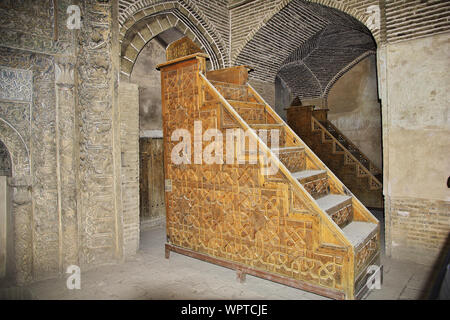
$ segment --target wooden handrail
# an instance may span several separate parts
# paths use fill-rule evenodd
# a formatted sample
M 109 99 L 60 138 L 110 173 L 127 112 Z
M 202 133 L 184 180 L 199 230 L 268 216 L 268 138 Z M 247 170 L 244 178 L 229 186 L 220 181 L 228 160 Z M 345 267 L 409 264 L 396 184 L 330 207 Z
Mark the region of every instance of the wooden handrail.
M 358 148 L 355 144 L 351 142 L 351 140 L 346 137 L 331 121 L 327 120 L 327 124 L 331 126 L 333 129 L 334 130 L 346 140 L 346 142 L 359 152 L 363 157 L 369 164 L 371 166 L 376 170 L 376 173 L 372 173 L 373 175 L 380 174 L 383 172 Z
M 312 121 L 313 129 L 315 124 L 317 124 L 320 128 L 323 131 L 327 134 L 331 136 L 333 142 L 339 145 L 339 147 L 343 149 L 347 156 L 350 156 L 351 159 L 356 162 L 356 163 L 364 172 L 370 176 L 372 180 L 374 180 L 376 184 L 378 184 L 380 188 L 382 188 L 382 184 L 366 167 L 361 164 L 359 160 L 354 157 L 352 153 L 339 142 L 318 120 L 313 117 L 312 116 Z
M 297 179 L 294 178 L 290 172 L 279 159 L 279 158 L 274 155 L 272 151 L 250 127 L 246 122 L 229 103 L 209 81 L 204 74 L 200 72 L 200 77 L 210 90 L 212 90 L 224 107 L 243 129 L 248 131 L 253 138 L 257 141 L 259 148 L 269 156 L 270 161 L 278 167 L 288 181 L 292 184 L 294 192 L 301 195 L 304 198 L 309 199 L 313 207 L 318 214 L 322 222 L 326 223 L 335 233 L 342 242 L 349 248 L 353 249 L 353 247 L 340 228 L 332 219 L 329 215 L 320 208 L 316 201 L 306 190 Z
M 319 168 L 326 171 L 331 180 L 340 190 L 344 190 L 352 196 L 352 200 L 354 208 L 359 210 L 360 212 L 365 218 L 374 223 L 379 223 L 379 221 L 351 192 L 323 162 L 313 152 L 308 146 L 286 123 L 270 106 L 259 94 L 250 84 L 247 85 L 252 92 L 265 107 L 266 111 L 279 123 L 285 124 L 284 125 L 285 132 L 293 136 L 298 144 L 304 147 L 307 154 L 310 160 Z

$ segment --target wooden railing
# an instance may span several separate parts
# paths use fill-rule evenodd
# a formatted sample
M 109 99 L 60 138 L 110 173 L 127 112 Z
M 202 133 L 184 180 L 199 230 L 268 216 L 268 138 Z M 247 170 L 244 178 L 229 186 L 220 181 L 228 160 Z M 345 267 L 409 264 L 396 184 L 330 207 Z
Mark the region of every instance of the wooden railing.
M 381 174 L 382 174 L 382 172 L 365 154 L 361 152 L 357 146 L 351 142 L 351 140 L 346 137 L 333 123 L 328 120 L 327 121 L 327 126 L 330 126 L 337 134 L 340 137 L 355 150 L 359 153 L 359 157 L 364 159 L 365 162 L 367 162 L 368 166 L 364 166 L 375 176 Z M 329 129 L 326 130 L 330 131 Z
M 252 86 L 249 83 L 248 86 L 252 93 L 258 99 L 260 103 L 265 105 L 265 111 L 275 119 L 277 123 L 284 125 L 286 140 L 297 146 L 302 146 L 305 150 L 307 158 L 318 170 L 325 170 L 329 179 L 329 184 L 333 191 L 339 194 L 343 194 L 352 195 L 352 204 L 354 211 L 354 220 L 365 221 L 379 224 L 378 219 L 374 217 L 370 211 L 363 205 L 339 179 L 320 159 L 309 147 L 292 129 L 270 106 Z
M 369 188 L 372 190 L 377 190 L 382 189 L 382 184 L 357 158 L 334 136 L 324 127 L 320 121 L 313 117 L 312 118 L 312 126 L 313 130 L 320 130 L 323 138 L 325 139 L 331 140 L 333 144 L 333 151 L 339 151 L 344 153 L 344 164 L 354 164 L 356 167 L 356 172 L 358 177 L 362 177 L 369 176 Z M 339 150 L 335 147 L 337 146 L 341 149 Z
M 336 236 L 350 249 L 352 246 L 342 231 L 329 215 L 320 208 L 316 201 L 303 186 L 298 180 L 294 178 L 290 172 L 280 160 L 255 132 L 220 93 L 209 81 L 204 74 L 200 73 L 200 77 L 203 85 L 211 90 L 216 96 L 222 104 L 222 105 L 239 124 L 243 130 L 248 131 L 253 138 L 258 142 L 258 149 L 264 153 L 272 164 L 278 166 L 284 177 L 290 182 L 293 187 L 293 191 L 303 199 L 307 199 L 312 205 L 315 213 L 317 213 L 320 221 L 326 224 L 330 229 L 334 231 Z M 320 168 L 326 171 L 326 166 L 321 162 Z M 260 97 L 253 88 L 252 92 L 255 96 Z M 296 141 L 301 141 L 300 138 L 296 137 Z M 298 143 L 298 146 L 303 146 L 302 144 Z M 266 111 L 271 110 L 270 106 Z M 311 150 L 309 153 L 313 154 Z M 286 124 L 285 127 L 289 127 Z

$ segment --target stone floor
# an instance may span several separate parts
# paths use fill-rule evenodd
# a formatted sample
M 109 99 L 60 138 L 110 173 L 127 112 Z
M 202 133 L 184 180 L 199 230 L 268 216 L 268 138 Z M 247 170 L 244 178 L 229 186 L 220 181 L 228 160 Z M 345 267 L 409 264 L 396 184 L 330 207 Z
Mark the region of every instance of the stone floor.
M 0 289 L 0 298 L 65 299 L 200 299 L 293 299 L 297 300 L 328 299 L 324 297 L 251 276 L 247 276 L 245 284 L 238 282 L 234 271 L 178 254 L 172 252 L 169 260 L 164 258 L 164 252 L 165 230 L 161 227 L 141 233 L 141 249 L 138 254 L 122 264 L 107 266 L 87 271 L 81 274 L 81 290 L 68 290 L 65 278 L 42 281 L 21 289 Z M 382 260 L 384 267 L 384 272 L 382 289 L 371 291 L 365 299 L 417 299 L 426 297 L 424 288 L 428 285 L 427 276 L 429 270 L 420 265 L 395 261 L 383 255 Z

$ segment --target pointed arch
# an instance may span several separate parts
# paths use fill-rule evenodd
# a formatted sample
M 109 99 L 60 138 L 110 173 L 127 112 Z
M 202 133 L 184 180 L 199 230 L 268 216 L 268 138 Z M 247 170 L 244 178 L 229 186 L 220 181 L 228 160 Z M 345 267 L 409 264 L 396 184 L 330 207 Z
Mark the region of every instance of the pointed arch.
M 121 73 L 129 77 L 138 55 L 148 42 L 158 35 L 167 30 L 174 28 L 183 34 L 188 37 L 210 56 L 211 62 L 213 69 L 223 68 L 227 65 L 226 56 L 222 47 L 218 45 L 214 39 L 198 20 L 193 21 L 194 15 L 190 14 L 186 16 L 187 11 L 176 2 L 174 2 L 162 7 L 158 5 L 154 5 L 150 7 L 146 7 L 137 12 L 126 21 L 123 24 L 120 31 L 121 55 Z
M 381 43 L 381 26 L 377 23 L 373 23 L 374 13 L 373 6 L 380 8 L 380 5 L 378 0 L 365 1 L 355 5 L 353 0 L 353 4 L 347 3 L 351 1 L 321 0 L 303 0 L 303 2 L 310 3 L 315 3 L 344 12 L 356 19 L 366 26 L 372 34 L 377 44 Z M 239 39 L 235 40 L 240 45 L 236 48 L 232 48 L 231 64 L 235 63 L 238 57 L 246 46 L 254 37 L 261 28 L 263 28 L 272 17 L 281 11 L 288 5 L 295 0 L 281 0 L 275 7 L 264 15 L 264 16 L 246 36 L 241 42 Z M 380 18 L 378 15 L 376 18 Z

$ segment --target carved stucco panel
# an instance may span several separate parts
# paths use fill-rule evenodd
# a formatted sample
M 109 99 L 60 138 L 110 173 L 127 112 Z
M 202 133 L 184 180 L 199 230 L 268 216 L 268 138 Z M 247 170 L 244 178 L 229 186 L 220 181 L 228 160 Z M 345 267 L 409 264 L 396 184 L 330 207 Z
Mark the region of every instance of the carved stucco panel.
M 11 181 L 14 192 L 13 213 L 15 217 L 15 238 L 17 274 L 18 283 L 23 283 L 48 277 L 58 273 L 58 227 L 55 128 L 55 97 L 54 66 L 53 57 L 43 54 L 32 53 L 14 49 L 0 48 L 0 65 L 9 79 L 9 83 L 16 86 L 16 94 L 12 87 L 5 91 L 3 97 L 0 101 L 0 130 L 1 138 L 10 151 L 13 165 L 13 177 Z M 27 82 L 30 87 L 25 88 Z M 21 150 L 15 153 L 14 149 Z

